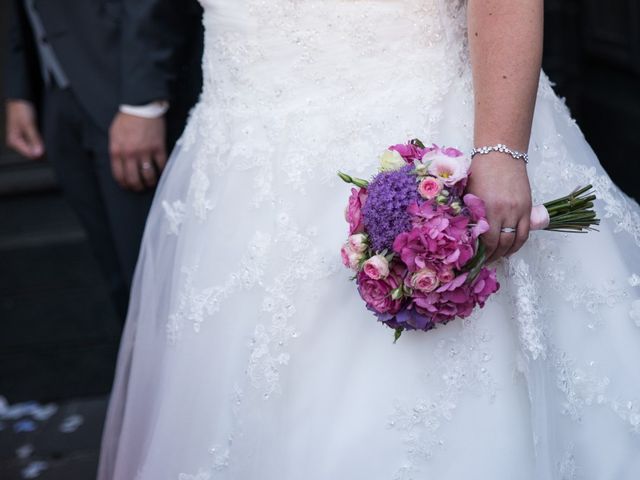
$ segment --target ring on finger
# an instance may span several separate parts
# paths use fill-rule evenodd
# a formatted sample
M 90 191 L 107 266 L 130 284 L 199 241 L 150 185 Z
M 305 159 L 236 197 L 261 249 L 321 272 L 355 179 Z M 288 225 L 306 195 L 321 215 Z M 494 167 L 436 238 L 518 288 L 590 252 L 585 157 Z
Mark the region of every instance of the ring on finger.
M 147 161 L 143 162 L 142 162 L 141 166 L 142 170 L 151 170 L 152 168 L 152 163 Z
M 501 233 L 508 233 L 512 234 L 517 232 L 517 230 L 516 228 L 508 227 L 502 227 L 500 230 Z

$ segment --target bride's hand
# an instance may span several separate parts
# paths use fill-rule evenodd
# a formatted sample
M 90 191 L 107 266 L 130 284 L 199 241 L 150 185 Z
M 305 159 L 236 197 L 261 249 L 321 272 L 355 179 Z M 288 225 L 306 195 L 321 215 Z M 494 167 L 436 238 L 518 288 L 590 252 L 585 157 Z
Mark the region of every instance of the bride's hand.
M 470 176 L 467 190 L 485 201 L 487 219 L 491 229 L 480 237 L 485 245 L 488 263 L 517 252 L 528 239 L 532 204 L 531 191 L 525 163 L 502 153 L 495 152 L 484 155 L 476 155 L 472 163 Z M 516 228 L 516 233 L 501 232 L 501 228 Z

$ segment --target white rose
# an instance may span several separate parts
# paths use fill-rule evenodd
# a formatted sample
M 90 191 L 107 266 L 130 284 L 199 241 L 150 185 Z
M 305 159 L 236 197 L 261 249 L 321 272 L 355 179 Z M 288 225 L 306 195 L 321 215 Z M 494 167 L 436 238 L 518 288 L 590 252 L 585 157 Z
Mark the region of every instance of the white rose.
M 398 170 L 402 168 L 408 164 L 401 155 L 397 151 L 391 150 L 386 150 L 380 158 L 380 171 L 391 171 Z

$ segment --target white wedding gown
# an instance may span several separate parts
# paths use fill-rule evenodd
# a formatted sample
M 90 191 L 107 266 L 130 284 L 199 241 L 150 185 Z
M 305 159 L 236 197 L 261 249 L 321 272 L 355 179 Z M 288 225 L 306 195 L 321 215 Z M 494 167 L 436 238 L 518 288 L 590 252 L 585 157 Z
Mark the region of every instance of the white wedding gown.
M 539 480 L 552 479 L 635 480 L 640 478 L 640 208 L 612 184 L 544 74 L 541 79 L 530 147 L 529 173 L 536 202 L 548 200 L 590 182 L 597 188 L 601 230 L 585 236 L 535 232 L 522 251 L 498 267 L 502 290 L 468 320 L 457 320 L 428 333 L 405 333 L 395 346 L 392 331 L 378 323 L 366 309 L 340 260 L 340 247 L 348 232 L 343 213 L 350 189 L 335 176 L 338 169 L 364 177 L 375 174 L 379 154 L 386 147 L 415 137 L 468 150 L 472 147 L 472 84 L 467 50 L 465 2 L 458 0 L 208 0 L 205 4 L 206 45 L 204 91 L 164 175 L 147 224 L 105 432 L 99 480 L 329 480 L 436 479 Z

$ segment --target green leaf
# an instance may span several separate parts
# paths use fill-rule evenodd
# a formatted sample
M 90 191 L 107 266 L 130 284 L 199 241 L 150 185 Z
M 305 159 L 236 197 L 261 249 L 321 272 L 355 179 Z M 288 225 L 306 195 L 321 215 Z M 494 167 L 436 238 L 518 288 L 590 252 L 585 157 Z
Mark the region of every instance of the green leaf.
M 404 294 L 404 291 L 403 286 L 401 286 L 395 289 L 390 292 L 390 295 L 393 300 L 398 300 L 402 298 Z
M 394 338 L 394 345 L 399 340 L 404 330 L 402 327 L 400 327 L 395 329 Z
M 416 138 L 410 141 L 410 143 L 420 148 L 425 148 L 425 146 L 422 141 Z

